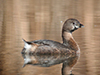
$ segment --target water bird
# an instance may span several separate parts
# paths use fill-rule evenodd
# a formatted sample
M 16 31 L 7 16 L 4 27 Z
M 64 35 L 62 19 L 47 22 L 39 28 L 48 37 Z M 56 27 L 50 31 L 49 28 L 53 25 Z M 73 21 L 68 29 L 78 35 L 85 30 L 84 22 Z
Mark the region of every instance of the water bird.
M 23 54 L 24 53 L 40 54 L 48 54 L 46 55 L 51 54 L 66 54 L 64 55 L 71 53 L 80 53 L 80 49 L 78 45 L 74 39 L 72 35 L 72 31 L 73 32 L 78 29 L 84 27 L 84 25 L 80 23 L 77 19 L 69 18 L 71 19 L 67 19 L 63 25 L 62 30 L 62 37 L 63 43 L 57 42 L 58 41 L 48 40 L 40 40 L 30 41 L 30 42 L 23 39 L 24 43 L 24 48 L 23 48 L 21 53 Z
M 24 43 L 24 48 L 23 48 L 21 53 L 24 54 L 31 55 L 35 55 L 33 54 L 38 55 L 56 55 L 58 54 L 63 55 L 76 54 L 79 58 L 80 53 L 80 49 L 77 43 L 74 39 L 72 35 L 72 31 L 73 32 L 78 29 L 84 27 L 84 25 L 80 23 L 77 19 L 69 18 L 71 19 L 66 20 L 64 24 L 63 23 L 62 32 L 62 37 L 63 43 L 57 42 L 58 41 L 48 40 L 39 40 L 31 41 L 27 41 L 23 39 Z M 68 74 L 73 75 L 72 73 L 72 69 L 75 64 L 76 64 L 77 60 L 76 61 L 72 61 L 74 62 L 70 64 L 70 67 L 67 67 L 69 63 L 65 62 L 64 64 L 63 62 L 62 69 L 62 75 L 66 75 Z M 27 62 L 25 58 L 25 62 L 23 68 L 27 63 L 31 62 L 30 59 L 27 59 Z

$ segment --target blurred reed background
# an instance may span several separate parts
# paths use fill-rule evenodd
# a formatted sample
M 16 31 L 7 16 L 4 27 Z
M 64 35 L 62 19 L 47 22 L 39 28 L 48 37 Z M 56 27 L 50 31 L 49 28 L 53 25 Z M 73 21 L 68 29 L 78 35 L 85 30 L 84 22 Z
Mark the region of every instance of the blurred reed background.
M 24 43 L 22 42 L 22 38 L 27 39 L 25 40 L 31 41 L 41 39 L 48 39 L 57 41 L 62 42 L 61 35 L 62 26 L 65 20 L 69 18 L 75 18 L 79 20 L 85 27 L 74 32 L 73 36 L 78 43 L 81 49 L 81 55 L 79 60 L 75 67 L 73 69 L 73 73 L 76 75 L 100 75 L 100 0 L 0 0 L 0 75 L 46 75 L 61 75 L 61 64 L 46 68 L 39 67 L 33 66 L 27 66 L 24 68 L 22 68 L 24 61 L 22 57 L 20 52 L 23 47 Z

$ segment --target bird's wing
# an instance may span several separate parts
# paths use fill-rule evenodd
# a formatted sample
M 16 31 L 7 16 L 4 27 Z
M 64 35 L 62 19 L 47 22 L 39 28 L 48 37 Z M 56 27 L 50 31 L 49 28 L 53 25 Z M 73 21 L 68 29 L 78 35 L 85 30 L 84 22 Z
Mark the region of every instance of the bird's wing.
M 38 54 L 69 54 L 70 52 L 70 50 L 64 45 L 58 42 L 50 40 L 36 40 L 31 42 L 34 43 L 38 45 L 38 46 L 34 52 Z

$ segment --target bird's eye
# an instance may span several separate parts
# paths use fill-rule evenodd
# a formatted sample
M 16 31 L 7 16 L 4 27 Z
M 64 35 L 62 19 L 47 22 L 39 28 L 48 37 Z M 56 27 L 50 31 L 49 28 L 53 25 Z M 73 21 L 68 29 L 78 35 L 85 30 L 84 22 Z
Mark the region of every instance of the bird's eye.
M 73 24 L 75 24 L 74 22 Z

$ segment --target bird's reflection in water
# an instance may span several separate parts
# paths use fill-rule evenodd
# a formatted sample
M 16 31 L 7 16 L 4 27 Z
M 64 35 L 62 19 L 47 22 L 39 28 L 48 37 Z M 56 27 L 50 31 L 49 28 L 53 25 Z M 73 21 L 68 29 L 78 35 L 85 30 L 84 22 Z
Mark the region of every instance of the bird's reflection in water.
M 61 54 L 57 55 L 59 54 L 55 55 L 38 55 L 26 54 L 22 54 L 22 55 L 24 59 L 24 63 L 23 67 L 26 67 L 24 66 L 31 64 L 29 65 L 34 65 L 44 67 L 50 67 L 50 66 L 58 64 L 63 63 L 62 67 L 61 71 L 62 69 L 62 75 L 74 75 L 70 72 L 72 72 L 72 69 L 73 67 L 76 63 L 79 57 L 79 54 L 71 54 L 63 55 Z

